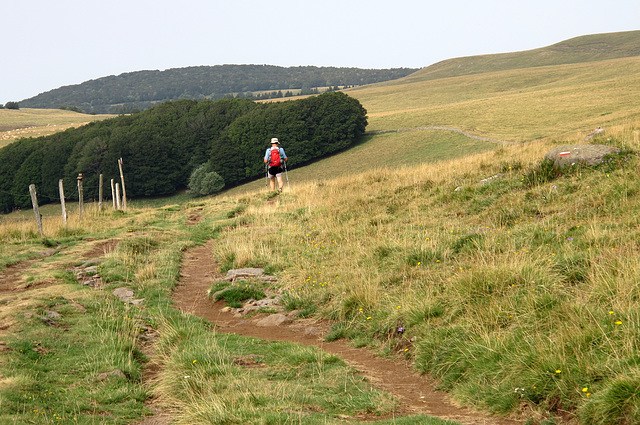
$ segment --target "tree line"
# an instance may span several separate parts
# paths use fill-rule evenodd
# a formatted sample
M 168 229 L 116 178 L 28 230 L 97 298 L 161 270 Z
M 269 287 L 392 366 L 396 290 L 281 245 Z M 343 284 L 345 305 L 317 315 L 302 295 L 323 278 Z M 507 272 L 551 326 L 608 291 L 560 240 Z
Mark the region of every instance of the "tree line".
M 19 103 L 14 101 L 10 101 L 5 104 L 6 105 L 0 104 L 0 109 L 11 109 L 18 110 L 19 108 Z
M 127 193 L 129 197 L 168 195 L 186 187 L 191 172 L 202 164 L 222 177 L 227 188 L 260 177 L 264 172 L 263 156 L 271 138 L 278 137 L 290 158 L 289 166 L 299 165 L 344 149 L 355 143 L 363 134 L 367 124 L 366 111 L 358 101 L 339 91 L 299 100 L 274 103 L 257 103 L 244 99 L 223 99 L 215 101 L 184 100 L 167 102 L 145 111 L 96 122 L 45 137 L 22 139 L 0 149 L 0 211 L 5 212 L 30 205 L 28 186 L 33 183 L 37 186 L 39 198 L 44 202 L 58 200 L 58 179 L 74 184 L 79 173 L 83 173 L 85 198 L 97 198 L 99 174 L 106 179 L 119 177 L 117 159 L 123 158 L 127 180 Z M 67 194 L 67 198 L 74 199 L 74 193 Z
M 205 100 L 213 100 L 229 97 L 236 97 L 240 94 L 244 97 L 258 96 L 265 92 L 274 92 L 296 90 L 306 93 L 315 88 L 361 85 L 397 79 L 416 71 L 410 68 L 380 69 L 371 69 L 305 66 L 301 67 L 283 67 L 267 65 L 216 65 L 169 69 L 162 71 L 140 71 L 105 77 L 55 89 L 19 102 L 23 108 L 58 108 L 62 106 L 74 106 L 87 113 L 129 113 L 135 110 L 142 110 L 166 101 L 184 99 Z

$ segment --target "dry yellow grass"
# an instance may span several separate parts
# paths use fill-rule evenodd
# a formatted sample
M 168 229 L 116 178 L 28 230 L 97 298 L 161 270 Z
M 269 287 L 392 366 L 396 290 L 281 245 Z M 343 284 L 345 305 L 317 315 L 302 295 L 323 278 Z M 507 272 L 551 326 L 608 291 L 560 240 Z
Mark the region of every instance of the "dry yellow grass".
M 640 92 L 640 56 L 592 63 L 521 69 L 426 81 L 421 81 L 414 75 L 398 81 L 351 89 L 344 91 L 359 100 L 369 113 L 369 131 L 427 126 L 449 126 L 467 130 L 477 135 L 516 141 L 524 141 L 547 137 L 559 138 L 578 132 L 585 134 L 597 126 L 617 125 L 640 116 L 640 106 L 636 100 Z
M 92 115 L 82 114 L 70 111 L 57 109 L 35 109 L 26 108 L 17 110 L 5 109 L 0 109 L 0 148 L 20 138 L 47 136 L 68 129 L 68 128 L 81 126 L 93 121 L 114 117 L 114 115 Z

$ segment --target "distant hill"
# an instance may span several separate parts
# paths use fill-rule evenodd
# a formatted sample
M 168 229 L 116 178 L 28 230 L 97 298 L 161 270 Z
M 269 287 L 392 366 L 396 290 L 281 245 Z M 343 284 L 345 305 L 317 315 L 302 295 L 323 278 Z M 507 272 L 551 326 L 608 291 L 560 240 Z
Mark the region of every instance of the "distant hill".
M 545 66 L 570 64 L 591 62 L 630 57 L 640 56 L 640 31 L 623 32 L 589 35 L 574 38 L 546 47 L 525 51 L 500 54 L 493 54 L 464 57 L 445 60 L 424 68 L 411 75 L 410 79 L 423 80 L 431 80 L 515 69 L 520 69 Z
M 216 99 L 233 96 L 237 97 L 256 98 L 282 97 L 286 95 L 316 93 L 315 88 L 355 86 L 397 79 L 413 73 L 416 69 L 405 68 L 387 69 L 368 69 L 306 66 L 300 67 L 283 67 L 268 65 L 216 65 L 168 69 L 163 71 L 152 70 L 124 73 L 117 76 L 109 76 L 84 82 L 80 84 L 61 87 L 18 102 L 22 108 L 47 108 L 76 107 L 88 113 L 123 113 L 145 109 L 156 104 L 171 100 L 186 99 Z
M 597 126 L 607 127 L 620 124 L 637 116 L 640 111 L 640 105 L 637 100 L 640 93 L 640 31 L 581 36 L 580 37 L 535 50 L 451 59 L 422 69 L 406 77 L 397 80 L 349 89 L 343 92 L 358 99 L 368 112 L 369 122 L 367 131 L 393 130 L 417 127 L 438 126 L 460 128 L 474 135 L 512 141 L 526 141 L 549 137 L 574 137 L 575 132 L 581 133 L 591 131 Z

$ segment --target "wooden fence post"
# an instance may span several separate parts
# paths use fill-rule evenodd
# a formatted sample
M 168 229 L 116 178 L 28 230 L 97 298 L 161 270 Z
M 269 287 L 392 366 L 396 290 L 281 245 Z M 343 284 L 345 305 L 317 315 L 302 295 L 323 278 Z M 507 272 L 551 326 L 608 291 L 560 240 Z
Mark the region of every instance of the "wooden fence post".
M 123 166 L 122 168 L 123 161 L 120 157 L 118 161 L 120 174 L 122 189 L 122 204 L 123 210 L 127 211 L 127 199 L 126 194 L 125 183 L 123 173 Z
M 117 209 L 120 210 L 121 208 L 120 190 L 120 186 L 119 183 L 116 183 L 115 185 L 116 197 L 116 201 Z
M 83 213 L 83 203 L 84 205 L 83 198 L 83 185 L 82 181 L 83 177 L 82 173 L 79 173 L 77 179 L 78 185 L 79 205 L 79 216 L 82 217 Z
M 33 208 L 39 233 L 41 237 L 44 236 L 43 231 L 42 221 L 42 217 L 39 211 L 38 203 L 37 198 L 36 189 L 34 184 L 30 184 L 29 187 Z
M 99 177 L 99 199 L 98 208 L 99 212 L 102 212 L 103 206 L 103 174 L 100 174 Z
M 67 218 L 66 205 L 65 201 L 63 183 L 63 179 L 59 179 L 59 191 L 61 203 L 62 216 L 62 220 L 65 227 L 67 224 Z
M 111 185 L 112 199 L 113 204 L 113 208 L 114 212 L 117 208 L 116 207 L 116 196 L 115 192 L 114 179 L 111 179 L 110 181 Z

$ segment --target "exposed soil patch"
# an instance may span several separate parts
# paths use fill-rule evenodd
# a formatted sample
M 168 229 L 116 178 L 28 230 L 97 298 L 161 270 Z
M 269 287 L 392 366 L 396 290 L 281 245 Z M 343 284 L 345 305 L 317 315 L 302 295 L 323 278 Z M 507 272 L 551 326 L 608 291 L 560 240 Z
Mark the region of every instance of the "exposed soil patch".
M 8 267 L 0 272 L 0 316 L 8 310 L 5 310 L 6 306 L 29 295 L 22 295 L 29 291 L 58 283 L 56 279 L 50 278 L 43 279 L 31 284 L 26 284 L 24 277 L 28 269 L 36 263 L 42 261 L 46 258 L 54 255 L 60 251 L 66 249 L 66 247 L 56 247 L 58 248 L 46 249 L 39 253 L 40 257 L 19 262 Z M 104 241 L 100 241 L 93 244 L 90 249 L 78 255 L 77 259 L 85 259 L 101 257 L 111 251 L 118 243 L 119 239 L 111 239 Z M 4 323 L 0 327 L 0 331 L 10 331 L 10 324 Z M 78 309 L 83 307 L 78 305 Z
M 38 258 L 27 260 L 11 265 L 7 266 L 7 268 L 0 273 L 0 296 L 24 292 L 27 288 L 20 287 L 20 283 L 22 282 L 22 275 L 26 269 L 35 263 L 41 261 L 46 257 L 52 255 L 47 252 L 47 255 L 43 255 L 42 258 Z
M 200 212 L 204 209 L 201 207 L 190 212 L 185 223 L 185 225 L 194 225 L 198 223 L 201 219 Z
M 104 256 L 112 251 L 117 245 L 121 239 L 110 239 L 105 241 L 100 241 L 94 244 L 92 248 L 82 254 L 81 254 L 80 258 L 86 259 L 90 259 Z
M 216 266 L 211 256 L 212 240 L 208 244 L 186 251 L 181 271 L 182 278 L 173 296 L 177 308 L 186 313 L 194 314 L 207 319 L 216 325 L 216 332 L 233 333 L 274 341 L 286 341 L 316 346 L 332 354 L 339 356 L 369 379 L 372 384 L 398 397 L 402 402 L 399 414 L 415 414 L 422 413 L 470 425 L 514 425 L 522 422 L 503 418 L 491 417 L 468 409 L 455 406 L 447 397 L 445 393 L 434 390 L 434 382 L 427 377 L 419 375 L 413 371 L 408 363 L 400 359 L 384 359 L 376 356 L 370 350 L 352 347 L 345 341 L 326 342 L 324 338 L 329 324 L 312 320 L 298 320 L 276 326 L 259 326 L 255 324 L 266 315 L 260 314 L 249 319 L 238 317 L 227 309 L 222 301 L 214 303 L 208 299 L 207 292 L 213 280 L 217 275 Z M 237 361 L 251 363 L 249 359 L 238 359 Z
M 9 266 L 0 272 L 0 295 L 13 294 L 21 293 L 32 288 L 44 286 L 40 284 L 29 287 L 25 287 L 21 286 L 24 272 L 34 264 L 54 255 L 67 247 L 60 247 L 45 249 L 39 253 L 40 257 L 29 260 L 22 261 L 18 263 Z M 102 257 L 114 249 L 120 239 L 110 239 L 105 241 L 100 241 L 93 244 L 91 248 L 78 256 L 78 259 L 88 259 Z M 89 243 L 93 240 L 87 240 Z

